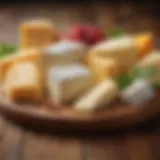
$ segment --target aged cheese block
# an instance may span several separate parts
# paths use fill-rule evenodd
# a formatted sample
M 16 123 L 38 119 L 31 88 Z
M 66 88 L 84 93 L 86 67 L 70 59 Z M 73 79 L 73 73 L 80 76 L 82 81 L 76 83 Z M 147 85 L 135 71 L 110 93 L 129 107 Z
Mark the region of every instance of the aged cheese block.
M 114 38 L 116 39 L 107 40 L 98 44 L 92 48 L 89 55 L 89 59 L 91 59 L 95 56 L 100 56 L 104 58 L 112 58 L 118 61 L 122 68 L 122 70 L 127 70 L 131 67 L 137 62 L 138 58 L 137 53 L 138 55 L 138 49 L 134 39 L 133 38 L 128 36 L 123 36 L 125 37 Z
M 26 48 L 35 47 L 42 48 L 56 41 L 57 41 L 57 34 L 54 26 L 51 21 L 47 20 L 31 20 L 29 21 L 23 22 L 20 27 L 20 31 L 21 45 L 22 48 Z
M 96 81 L 100 82 L 101 81 L 105 80 L 106 79 L 115 77 L 116 75 L 120 73 L 120 68 L 121 68 L 118 61 L 112 58 L 104 58 L 99 56 L 95 56 L 97 57 L 94 57 L 90 60 L 89 65 L 92 70 L 93 70 L 95 77 Z
M 93 80 L 91 71 L 86 68 L 82 65 L 77 63 L 78 64 L 74 64 L 63 66 L 59 66 L 51 68 L 48 73 L 48 88 L 50 95 L 55 103 L 58 104 L 68 102 L 73 100 L 79 96 L 87 90 L 93 85 Z
M 89 92 L 85 93 L 81 98 L 76 101 L 74 105 L 76 110 L 83 112 L 92 112 L 101 109 L 103 107 L 108 107 L 109 104 L 118 96 L 119 90 L 117 85 L 113 80 L 109 79 L 102 82 L 96 86 L 92 88 Z
M 22 62 L 28 60 L 26 61 L 31 61 L 35 63 L 40 67 L 41 63 L 42 63 L 41 60 L 41 51 L 39 49 L 33 48 L 29 48 L 31 49 L 22 49 L 17 52 L 17 53 L 7 57 L 1 60 L 0 61 L 0 79 L 3 80 L 8 70 L 11 65 L 11 64 L 16 63 Z
M 75 42 L 67 40 L 63 40 L 55 44 L 49 46 L 45 48 L 43 56 L 44 64 L 46 68 L 47 69 L 53 66 L 62 65 L 64 65 L 74 63 L 77 61 L 83 61 L 84 56 L 85 57 L 87 50 L 87 49 L 86 45 L 78 42 Z
M 8 99 L 18 101 L 24 101 L 22 100 L 28 101 L 32 100 L 34 101 L 41 100 L 42 98 L 42 89 L 41 78 L 39 70 L 35 64 L 29 61 L 25 61 L 27 62 L 17 63 L 19 64 L 13 64 L 9 69 L 6 75 L 6 77 L 4 81 L 4 91 Z

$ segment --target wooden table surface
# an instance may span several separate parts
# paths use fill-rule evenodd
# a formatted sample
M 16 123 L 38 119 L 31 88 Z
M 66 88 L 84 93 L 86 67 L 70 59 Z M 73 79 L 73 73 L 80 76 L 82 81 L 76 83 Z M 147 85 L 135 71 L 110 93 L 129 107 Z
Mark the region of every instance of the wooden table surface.
M 86 135 L 81 133 L 70 133 L 58 132 L 53 129 L 52 131 L 42 131 L 42 129 L 31 129 L 12 122 L 0 116 L 0 160 L 76 160 L 160 160 L 160 116 L 143 124 L 136 126 L 119 130 L 105 131 L 102 133 L 97 134 L 90 133 Z M 160 21 L 158 21 L 160 16 L 159 11 L 159 4 L 144 3 L 146 4 L 135 3 L 131 4 L 132 3 L 123 4 L 125 3 L 110 3 L 106 4 L 94 3 L 85 3 L 83 4 L 41 4 L 9 5 L 0 5 L 0 40 L 11 43 L 18 43 L 18 27 L 21 21 L 25 19 L 41 17 L 46 18 L 50 18 L 54 20 L 58 28 L 63 31 L 75 23 L 95 23 L 101 26 L 105 31 L 116 26 L 122 27 L 127 31 L 134 32 L 148 30 L 153 32 L 156 37 L 160 36 L 159 27 L 160 29 Z

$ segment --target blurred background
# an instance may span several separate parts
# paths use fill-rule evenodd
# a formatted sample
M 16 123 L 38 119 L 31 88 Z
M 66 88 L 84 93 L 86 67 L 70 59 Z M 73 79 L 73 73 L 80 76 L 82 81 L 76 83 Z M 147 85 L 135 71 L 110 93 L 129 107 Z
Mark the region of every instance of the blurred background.
M 159 28 L 160 28 L 160 21 L 159 3 L 155 3 L 152 1 L 138 1 L 140 2 L 135 1 L 131 2 L 132 1 L 118 1 L 108 2 L 110 1 L 102 2 L 86 2 L 82 3 L 75 2 L 73 3 L 65 1 L 66 2 L 50 2 L 42 3 L 44 2 L 35 3 L 37 2 L 31 3 L 16 3 L 0 4 L 0 40 L 5 41 L 11 43 L 18 43 L 18 38 L 17 34 L 19 25 L 23 20 L 37 18 L 48 18 L 52 19 L 55 23 L 57 28 L 62 31 L 67 29 L 72 25 L 79 23 L 93 23 L 99 25 L 106 33 L 108 29 L 116 27 L 122 28 L 129 32 L 146 31 L 152 31 L 156 37 L 160 36 Z

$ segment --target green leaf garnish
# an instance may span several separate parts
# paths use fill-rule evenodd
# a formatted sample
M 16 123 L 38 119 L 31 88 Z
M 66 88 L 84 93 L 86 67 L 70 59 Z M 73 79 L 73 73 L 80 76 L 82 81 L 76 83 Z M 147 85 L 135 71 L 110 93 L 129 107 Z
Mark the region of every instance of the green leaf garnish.
M 0 43 L 0 58 L 2 58 L 9 55 L 13 54 L 17 49 L 17 47 L 15 46 L 3 43 Z
M 108 37 L 116 37 L 124 35 L 124 33 L 121 29 L 117 28 L 113 29 L 112 29 L 108 31 Z
M 122 74 L 120 75 L 115 78 L 115 80 L 118 85 L 120 89 L 122 89 L 129 85 L 132 81 L 131 77 L 128 75 L 126 74 Z
M 157 75 L 158 73 L 157 69 L 153 67 L 149 67 L 145 68 L 136 68 L 130 72 L 130 77 L 131 75 L 132 79 L 140 78 L 144 78 L 145 79 L 153 77 Z

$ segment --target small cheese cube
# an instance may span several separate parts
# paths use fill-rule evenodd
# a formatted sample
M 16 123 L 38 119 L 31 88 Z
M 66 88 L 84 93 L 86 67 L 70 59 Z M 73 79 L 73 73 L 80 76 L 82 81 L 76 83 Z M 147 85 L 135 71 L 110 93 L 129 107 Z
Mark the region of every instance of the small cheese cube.
M 21 43 L 21 47 L 23 48 L 27 48 L 36 47 L 41 48 L 46 46 L 52 43 L 53 42 L 57 41 L 57 34 L 55 30 L 55 28 L 51 22 L 47 20 L 30 20 L 32 21 L 27 21 L 21 24 L 20 29 Z
M 102 107 L 106 107 L 118 96 L 119 90 L 117 85 L 113 80 L 109 79 L 102 82 L 96 86 L 94 87 L 82 97 L 74 104 L 76 110 L 84 112 L 92 112 L 101 109 Z
M 105 80 L 105 79 L 113 77 L 120 73 L 120 66 L 118 62 L 114 59 L 110 58 L 105 58 L 99 57 L 97 56 L 90 60 L 89 65 L 90 67 L 93 71 L 94 72 L 96 81 L 100 82 L 101 81 Z
M 154 95 L 154 91 L 151 85 L 147 81 L 143 80 L 141 80 L 139 79 L 132 83 L 129 87 L 125 88 L 122 92 L 121 97 L 123 100 L 124 101 L 129 104 L 133 104 L 137 105 L 138 104 L 142 104 L 146 102 L 147 102 L 152 99 Z
M 18 101 L 25 100 L 31 101 L 33 100 L 38 101 L 36 100 L 41 100 L 42 96 L 42 87 L 40 75 L 39 70 L 36 65 L 35 65 L 31 62 L 27 61 L 29 62 L 17 63 L 19 64 L 13 64 L 8 71 L 4 82 L 4 91 L 9 100 L 14 100 Z
M 76 61 L 83 61 L 84 56 L 86 55 L 87 49 L 86 45 L 82 44 L 83 43 L 73 42 L 68 40 L 64 40 L 52 45 L 51 45 L 45 49 L 43 56 L 44 64 L 47 69 L 53 66 L 60 65 L 64 65 L 74 63 Z
M 150 53 L 153 49 L 154 48 L 153 35 L 150 33 L 142 33 L 140 34 L 139 34 L 134 37 L 137 45 L 138 47 L 138 51 L 139 49 L 138 53 L 139 57 L 143 57 Z
M 71 65 L 55 67 L 50 69 L 48 73 L 48 88 L 50 95 L 56 104 L 57 104 L 73 100 L 78 96 L 85 92 L 88 88 L 92 86 L 93 82 L 92 77 L 92 73 L 86 68 L 82 65 L 78 64 L 71 64 Z
M 116 60 L 121 66 L 123 68 L 121 69 L 126 71 L 127 70 L 134 65 L 137 61 L 138 55 L 137 57 L 138 51 L 138 49 L 134 39 L 130 37 L 126 37 L 127 36 L 118 38 L 115 39 L 107 40 L 98 44 L 92 48 L 89 54 L 89 59 L 93 58 L 95 56 L 100 56 L 104 58 L 112 58 Z
M 9 68 L 13 63 L 17 63 L 27 61 L 31 61 L 35 63 L 40 67 L 41 63 L 41 54 L 40 50 L 33 48 L 29 49 L 27 49 L 19 50 L 17 53 L 7 57 L 1 60 L 0 61 L 0 79 L 3 80 Z

